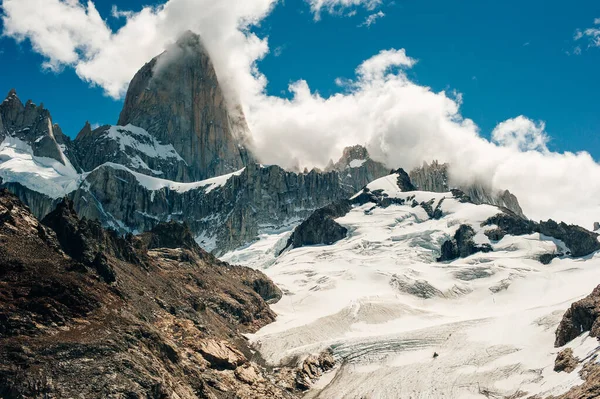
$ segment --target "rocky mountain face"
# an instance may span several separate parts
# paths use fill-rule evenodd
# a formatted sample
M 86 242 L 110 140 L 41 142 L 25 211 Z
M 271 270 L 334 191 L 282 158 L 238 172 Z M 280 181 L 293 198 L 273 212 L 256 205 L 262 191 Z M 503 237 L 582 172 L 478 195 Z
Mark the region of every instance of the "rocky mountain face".
M 167 182 L 145 178 L 117 165 L 106 165 L 98 168 L 88 175 L 80 188 L 70 195 L 78 212 L 85 217 L 98 220 L 122 232 L 149 230 L 159 223 L 173 220 L 187 223 L 203 247 L 221 253 L 235 248 L 253 240 L 262 232 L 288 228 L 304 219 L 314 210 L 336 200 L 350 196 L 352 192 L 341 184 L 337 172 L 321 173 L 315 171 L 305 174 L 288 172 L 276 166 L 263 167 L 257 164 L 249 164 L 241 173 L 232 175 L 216 183 L 208 183 L 170 186 Z
M 351 186 L 354 192 L 358 192 L 369 183 L 390 173 L 390 170 L 381 163 L 371 159 L 366 147 L 359 145 L 344 148 L 341 158 L 334 164 L 332 160 L 325 170 L 328 171 L 338 171 L 343 184 Z
M 254 360 L 253 353 L 242 333 L 252 332 L 273 321 L 275 316 L 265 302 L 280 299 L 281 293 L 265 275 L 252 269 L 225 264 L 199 248 L 187 228 L 174 223 L 162 225 L 140 236 L 121 237 L 113 232 L 104 230 L 98 222 L 79 219 L 69 201 L 63 203 L 40 223 L 16 197 L 4 190 L 0 192 L 0 377 L 0 396 L 7 399 L 28 397 L 213 398 L 294 398 L 300 388 L 294 381 L 295 376 L 305 378 L 305 370 L 284 369 L 281 374 L 270 374 Z
M 470 198 L 473 203 L 480 204 L 489 204 L 504 207 L 523 217 L 523 212 L 516 197 L 507 190 L 495 192 L 482 183 L 474 183 L 464 186 L 452 184 L 449 177 L 449 170 L 450 166 L 447 164 L 441 164 L 434 160 L 431 164 L 425 163 L 420 167 L 413 169 L 409 174 L 411 180 L 419 190 L 435 192 L 448 192 L 453 188 L 459 189 L 465 193 Z
M 246 146 L 247 127 L 241 110 L 235 111 L 235 104 L 227 104 L 213 64 L 198 35 L 188 32 L 166 51 L 149 62 L 136 74 L 130 84 L 118 123 L 113 129 L 125 134 L 126 139 L 121 138 L 120 146 L 123 153 L 118 155 L 120 163 L 146 174 L 154 174 L 152 170 L 161 172 L 161 177 L 171 180 L 187 182 L 200 180 L 237 171 L 248 163 L 249 155 Z M 85 128 L 77 139 L 86 169 L 90 170 L 108 161 L 116 161 L 111 151 L 116 145 L 109 139 L 111 128 L 103 127 L 92 132 Z M 142 129 L 135 132 L 131 126 Z M 126 141 L 134 141 L 130 146 Z

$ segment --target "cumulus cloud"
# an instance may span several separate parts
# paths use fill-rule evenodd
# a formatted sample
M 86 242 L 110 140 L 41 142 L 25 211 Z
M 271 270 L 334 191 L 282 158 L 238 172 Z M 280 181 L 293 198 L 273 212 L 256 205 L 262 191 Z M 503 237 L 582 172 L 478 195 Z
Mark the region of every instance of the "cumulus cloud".
M 385 13 L 381 12 L 383 11 L 378 11 L 377 13 L 371 14 L 367 16 L 363 23 L 359 24 L 359 28 L 360 27 L 364 26 L 369 27 L 377 22 L 378 19 L 385 17 Z
M 588 153 L 553 153 L 546 148 L 548 137 L 543 122 L 534 122 L 522 116 L 500 123 L 492 133 L 492 141 L 484 139 L 475 123 L 461 114 L 462 95 L 455 92 L 436 92 L 411 80 L 405 71 L 417 63 L 402 49 L 384 50 L 358 65 L 354 75 L 338 78 L 339 92 L 324 98 L 304 80 L 290 83 L 291 98 L 266 95 L 266 79 L 257 68 L 256 62 L 269 51 L 267 40 L 250 33 L 248 28 L 264 19 L 274 7 L 276 0 L 170 0 L 161 6 L 144 8 L 138 12 L 115 9 L 113 15 L 125 19 L 123 27 L 113 33 L 98 13 L 93 2 L 81 3 L 76 0 L 3 0 L 4 34 L 19 40 L 30 40 L 35 50 L 46 57 L 48 68 L 73 67 L 81 78 L 101 86 L 113 97 L 121 96 L 134 73 L 148 60 L 160 53 L 184 31 L 190 29 L 200 34 L 213 60 L 219 79 L 228 92 L 243 108 L 255 141 L 255 150 L 263 163 L 279 164 L 286 167 L 324 167 L 331 158 L 337 159 L 346 145 L 365 144 L 374 157 L 392 168 L 403 167 L 407 169 L 435 159 L 452 164 L 452 179 L 459 183 L 476 180 L 490 184 L 494 189 L 509 189 L 518 196 L 527 215 L 535 219 L 552 217 L 591 227 L 591 222 L 600 220 L 600 167 Z M 334 12 L 359 6 L 375 9 L 381 2 L 358 0 L 309 0 L 313 13 Z
M 139 12 L 123 11 L 113 7 L 113 17 L 126 18 L 126 24 L 114 33 L 102 18 L 91 0 L 84 3 L 77 0 L 4 0 L 2 4 L 4 34 L 19 41 L 29 39 L 34 49 L 48 59 L 44 66 L 55 71 L 65 66 L 73 67 L 81 78 L 93 84 L 101 86 L 110 97 L 118 98 L 122 97 L 132 76 L 148 60 L 160 53 L 181 34 L 189 28 L 202 36 L 225 85 L 231 88 L 239 87 L 243 90 L 251 90 L 248 85 L 262 84 L 255 77 L 246 73 L 255 61 L 263 56 L 268 50 L 267 41 L 249 33 L 247 28 L 263 19 L 270 11 L 277 0 L 219 0 L 170 0 L 158 7 L 145 7 Z
M 509 147 L 521 151 L 530 151 L 534 150 L 541 151 L 548 151 L 546 145 L 548 141 L 548 137 L 545 131 L 545 122 L 539 122 L 537 123 L 521 115 L 515 118 L 507 120 L 497 125 L 492 134 L 492 140 L 499 145 Z

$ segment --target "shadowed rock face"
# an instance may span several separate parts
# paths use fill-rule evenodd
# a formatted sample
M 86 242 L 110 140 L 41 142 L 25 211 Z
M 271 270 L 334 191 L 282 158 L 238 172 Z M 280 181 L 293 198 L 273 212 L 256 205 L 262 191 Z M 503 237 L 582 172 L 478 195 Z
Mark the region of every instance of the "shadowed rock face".
M 46 226 L 38 222 L 28 209 L 11 193 L 0 191 L 0 398 L 44 397 L 201 398 L 294 398 L 296 390 L 284 391 L 262 367 L 251 361 L 252 353 L 242 333 L 254 332 L 275 318 L 262 296 L 275 300 L 282 295 L 269 279 L 258 271 L 221 262 L 191 243 L 184 227 L 169 224 L 158 227 L 145 237 L 116 237 L 93 222 L 78 219 L 70 203 L 65 201 L 45 219 Z M 114 277 L 109 281 L 95 265 L 98 254 L 102 254 Z M 182 246 L 175 243 L 178 238 L 183 238 Z
M 188 32 L 179 39 L 176 44 L 144 66 L 134 77 L 129 87 L 118 124 L 122 126 L 130 124 L 144 129 L 163 144 L 171 144 L 186 163 L 174 166 L 172 170 L 164 170 L 164 178 L 180 181 L 195 181 L 229 173 L 240 169 L 248 162 L 248 156 L 245 146 L 247 127 L 240 109 L 235 116 L 230 111 L 233 107 L 228 106 L 212 63 L 198 35 Z

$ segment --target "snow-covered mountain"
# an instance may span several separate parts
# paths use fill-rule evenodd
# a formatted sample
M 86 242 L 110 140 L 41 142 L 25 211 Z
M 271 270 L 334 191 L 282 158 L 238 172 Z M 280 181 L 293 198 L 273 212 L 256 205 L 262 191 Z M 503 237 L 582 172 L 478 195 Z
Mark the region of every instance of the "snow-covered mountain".
M 597 340 L 584 333 L 567 344 L 581 361 L 571 373 L 553 371 L 559 348 L 554 348 L 555 332 L 564 313 L 572 302 L 588 294 L 600 281 L 600 244 L 596 234 L 574 226 L 558 225 L 551 221 L 535 225 L 506 208 L 474 203 L 459 190 L 443 193 L 405 190 L 398 172 L 373 182 L 347 202 L 351 205 L 339 213 L 329 210 L 305 237 L 319 236 L 318 229 L 335 229 L 334 224 L 342 227 L 345 233 L 329 244 L 288 246 L 297 232 L 265 235 L 253 245 L 227 254 L 223 259 L 229 262 L 252 266 L 265 272 L 285 292 L 282 300 L 272 307 L 278 315 L 277 321 L 250 337 L 261 354 L 272 365 L 290 364 L 311 354 L 330 349 L 338 364 L 335 370 L 319 380 L 307 394 L 308 398 L 507 398 L 516 395 L 543 397 L 560 394 L 583 382 L 579 374 L 587 360 L 600 350 Z M 456 246 L 455 259 L 444 260 L 444 247 Z M 322 222 L 329 214 L 333 224 Z M 583 249 L 578 246 L 585 241 L 590 245 Z

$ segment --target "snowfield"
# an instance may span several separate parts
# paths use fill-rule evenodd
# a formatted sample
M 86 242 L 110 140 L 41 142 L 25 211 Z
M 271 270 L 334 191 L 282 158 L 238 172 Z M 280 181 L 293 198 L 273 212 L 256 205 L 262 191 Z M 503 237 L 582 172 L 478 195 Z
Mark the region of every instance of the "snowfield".
M 557 240 L 535 234 L 524 236 L 507 236 L 498 242 L 489 241 L 480 223 L 499 212 L 497 207 L 457 202 L 450 193 L 401 192 L 395 183 L 397 175 L 390 175 L 369 184 L 371 190 L 383 189 L 390 197 L 415 199 L 419 202 L 434 199 L 433 208 L 442 200 L 443 218 L 431 220 L 421 206 L 411 207 L 411 202 L 382 208 L 370 203 L 355 207 L 345 216 L 335 220 L 349 230 L 348 237 L 328 246 L 300 247 L 276 256 L 285 245 L 290 233 L 265 235 L 253 245 L 225 255 L 224 260 L 261 269 L 284 291 L 284 298 L 272 307 L 278 315 L 277 321 L 249 336 L 268 363 L 276 365 L 296 362 L 307 355 L 331 348 L 338 362 L 336 369 L 323 377 L 308 394 L 309 398 L 474 398 L 504 397 L 520 393 L 547 395 L 563 393 L 571 387 L 582 383 L 577 370 L 569 374 L 553 372 L 555 356 L 560 349 L 554 348 L 555 331 L 562 316 L 571 303 L 589 294 L 600 282 L 600 253 L 581 259 L 557 258 L 545 266 L 537 260 L 539 255 L 556 251 L 565 245 Z M 477 231 L 476 242 L 492 244 L 493 252 L 477 254 L 448 263 L 435 262 L 441 246 L 462 223 L 470 224 Z M 599 351 L 598 341 L 586 334 L 568 344 L 581 360 Z
M 32 146 L 15 137 L 7 136 L 0 144 L 0 176 L 4 182 L 17 182 L 35 191 L 40 192 L 52 198 L 59 198 L 76 189 L 81 181 L 81 177 L 66 157 L 62 154 L 65 165 L 52 158 L 34 156 Z

